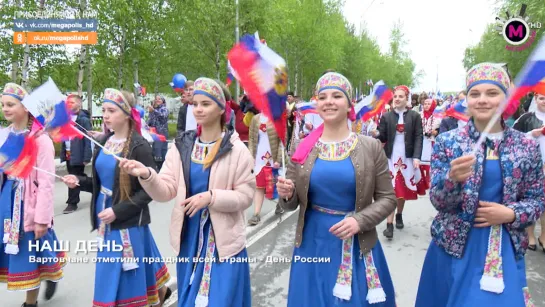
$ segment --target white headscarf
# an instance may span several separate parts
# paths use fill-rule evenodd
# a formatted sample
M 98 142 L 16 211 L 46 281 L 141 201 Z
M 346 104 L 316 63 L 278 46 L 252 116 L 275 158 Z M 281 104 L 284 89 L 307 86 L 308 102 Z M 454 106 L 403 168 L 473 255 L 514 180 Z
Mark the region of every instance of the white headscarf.
M 539 120 L 541 120 L 544 124 L 545 122 L 545 112 L 540 111 L 537 106 L 536 97 L 536 96 L 540 94 L 535 94 L 533 97 L 532 101 L 529 108 L 529 112 L 533 112 Z

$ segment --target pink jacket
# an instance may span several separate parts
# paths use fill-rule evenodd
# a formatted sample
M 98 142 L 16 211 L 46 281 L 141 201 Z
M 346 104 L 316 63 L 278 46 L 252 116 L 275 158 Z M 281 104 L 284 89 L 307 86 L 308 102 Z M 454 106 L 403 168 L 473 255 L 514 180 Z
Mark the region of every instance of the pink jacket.
M 33 170 L 28 178 L 24 179 L 24 232 L 34 231 L 34 227 L 35 223 L 48 225 L 51 229 L 54 212 L 53 206 L 54 202 L 53 194 L 54 196 L 55 179 L 53 176 L 37 170 Z M 37 158 L 36 167 L 55 174 L 54 151 L 53 143 L 48 135 L 42 134 L 36 138 L 37 146 Z
M 244 210 L 251 206 L 255 188 L 255 177 L 253 173 L 254 161 L 249 151 L 239 138 L 238 134 L 234 132 L 230 139 L 233 146 L 229 152 L 212 164 L 209 179 L 209 189 L 213 191 L 213 196 L 211 202 L 208 206 L 216 240 L 216 245 L 219 257 L 223 259 L 231 257 L 237 254 L 245 248 L 246 243 Z M 176 146 L 172 146 L 168 151 L 162 168 L 159 174 L 150 167 L 151 175 L 147 180 L 140 179 L 140 183 L 152 199 L 161 202 L 168 202 L 176 197 L 176 203 L 172 212 L 170 230 L 170 241 L 175 253 L 179 254 L 181 242 L 181 235 L 185 214 L 185 207 L 180 204 L 186 197 L 186 189 L 180 153 Z

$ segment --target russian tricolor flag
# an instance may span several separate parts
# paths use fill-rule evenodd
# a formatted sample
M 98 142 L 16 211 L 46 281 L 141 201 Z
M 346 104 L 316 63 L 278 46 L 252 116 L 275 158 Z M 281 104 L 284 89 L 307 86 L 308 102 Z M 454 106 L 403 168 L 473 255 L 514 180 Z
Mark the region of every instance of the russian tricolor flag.
M 318 114 L 317 110 L 316 109 L 316 103 L 314 102 L 304 102 L 296 105 L 296 109 L 299 113 L 303 115 L 310 114 Z
M 10 132 L 0 148 L 0 170 L 9 175 L 19 178 L 25 178 L 29 175 L 36 163 L 37 159 L 37 146 L 35 137 L 26 133 L 20 133 L 18 134 Z
M 226 82 L 225 82 L 227 86 L 230 86 L 235 79 L 235 74 L 231 65 L 229 61 L 227 61 L 227 75 Z
M 166 137 L 165 136 L 160 134 L 157 132 L 155 127 L 153 127 L 149 128 L 149 131 L 148 131 L 153 140 L 153 141 L 158 142 L 164 142 L 166 141 Z
M 540 82 L 545 82 L 545 38 L 542 38 L 530 57 L 528 59 L 525 65 L 517 77 L 515 82 L 516 88 L 509 95 L 510 98 L 506 107 L 503 113 L 504 118 L 508 118 L 514 114 L 518 108 L 521 99 L 527 94 L 532 91 L 535 91 L 536 87 L 540 87 Z
M 257 109 L 274 122 L 275 128 L 278 135 L 281 140 L 285 144 L 287 126 L 286 121 L 287 79 L 287 75 L 286 64 L 284 59 L 254 37 L 250 35 L 245 35 L 238 44 L 235 45 L 228 54 L 228 59 L 235 74 L 234 75 L 239 81 L 253 103 Z
M 36 120 L 43 129 L 48 132 L 52 139 L 56 142 L 68 141 L 74 138 L 81 138 L 83 137 L 75 125 L 71 118 L 71 113 L 66 104 L 66 98 L 57 87 L 53 80 L 50 77 L 49 80 L 24 98 L 22 103 L 29 112 L 34 116 Z
M 356 119 L 359 120 L 366 121 L 381 113 L 384 109 L 386 104 L 392 99 L 393 95 L 392 91 L 386 86 L 382 80 L 375 84 L 373 92 L 368 96 L 357 104 L 354 109 L 356 115 Z
M 467 106 L 466 100 L 465 99 L 458 102 L 454 105 L 445 111 L 446 116 L 452 117 L 458 119 L 458 120 L 462 120 L 466 122 L 469 121 L 469 116 L 466 114 Z
M 434 111 L 433 114 L 434 117 L 439 118 L 444 118 L 446 116 L 447 104 L 443 104 L 442 106 L 437 106 Z

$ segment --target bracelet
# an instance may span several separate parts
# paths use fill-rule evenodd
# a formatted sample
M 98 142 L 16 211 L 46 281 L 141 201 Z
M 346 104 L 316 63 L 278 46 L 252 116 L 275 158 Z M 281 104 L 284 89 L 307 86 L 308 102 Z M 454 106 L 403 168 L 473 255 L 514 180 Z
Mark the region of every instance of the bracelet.
M 146 180 L 150 178 L 152 174 L 150 169 L 148 166 L 147 170 L 148 168 L 148 176 L 145 178 L 144 179 L 141 175 L 140 177 L 142 180 Z

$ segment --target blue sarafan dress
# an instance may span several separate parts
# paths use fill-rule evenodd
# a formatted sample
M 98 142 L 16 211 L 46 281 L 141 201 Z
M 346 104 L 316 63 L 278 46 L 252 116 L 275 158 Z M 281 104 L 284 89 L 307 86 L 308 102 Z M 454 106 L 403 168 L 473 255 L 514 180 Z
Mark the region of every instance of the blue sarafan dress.
M 225 261 L 220 262 L 217 251 L 215 247 L 214 228 L 211 222 L 208 208 L 202 208 L 193 217 L 185 216 L 182 232 L 182 237 L 179 258 L 189 261 L 178 261 L 177 266 L 178 294 L 178 307 L 251 307 L 251 300 L 250 268 L 246 247 L 236 255 Z M 196 140 L 191 156 L 189 197 L 208 191 L 208 184 L 210 172 L 210 168 L 204 168 L 203 162 L 207 154 L 215 143 L 204 144 Z
M 112 191 L 117 163 L 114 157 L 101 151 L 97 157 L 95 166 L 101 183 L 101 192 L 97 198 L 95 217 L 97 220 L 99 240 L 104 242 L 102 246 L 124 246 L 123 251 L 116 251 L 112 248 L 103 248 L 98 250 L 96 268 L 93 307 L 113 307 L 120 306 L 141 307 L 160 304 L 158 290 L 167 284 L 170 278 L 166 265 L 162 262 L 143 261 L 146 259 L 162 259 L 148 225 L 138 226 L 120 230 L 112 229 L 98 220 L 98 214 L 105 209 L 112 206 Z M 112 152 L 119 153 L 123 147 L 124 143 L 110 140 L 104 146 Z M 101 261 L 112 259 L 116 261 Z
M 288 300 L 288 307 L 376 306 L 385 307 L 395 307 L 395 292 L 385 257 L 379 241 L 367 255 L 362 253 L 356 236 L 344 241 L 330 233 L 329 229 L 344 219 L 350 212 L 354 212 L 356 200 L 356 177 L 354 168 L 349 153 L 356 147 L 357 135 L 353 133 L 344 142 L 328 143 L 319 141 L 317 145 L 320 152 L 310 175 L 309 198 L 309 207 L 306 211 L 302 242 L 299 248 L 294 248 L 290 277 Z
M 432 241 L 429 247 L 424 263 L 420 281 L 415 307 L 475 307 L 494 306 L 527 307 L 533 306 L 527 286 L 524 259 L 516 260 L 513 246 L 507 229 L 499 224 L 494 226 L 481 228 L 474 227 L 470 230 L 462 259 L 455 258 L 448 254 Z M 498 203 L 502 203 L 503 195 L 503 183 L 500 162 L 497 151 L 487 148 L 487 154 L 484 166 L 482 182 L 479 192 L 479 200 Z
M 52 228 L 48 229 L 47 233 L 36 242 L 34 232 L 24 232 L 24 204 L 23 200 L 24 192 L 24 180 L 8 177 L 3 184 L 0 199 L 0 209 L 4 226 L 1 230 L 0 253 L 0 282 L 7 284 L 8 291 L 26 291 L 39 288 L 42 281 L 46 280 L 57 282 L 63 278 L 63 268 L 66 263 L 65 251 L 55 251 L 59 245 L 55 232 Z

